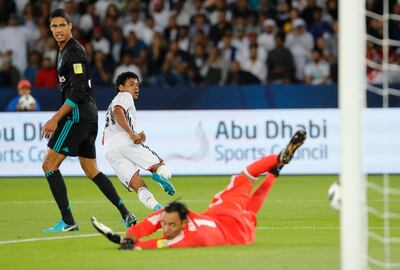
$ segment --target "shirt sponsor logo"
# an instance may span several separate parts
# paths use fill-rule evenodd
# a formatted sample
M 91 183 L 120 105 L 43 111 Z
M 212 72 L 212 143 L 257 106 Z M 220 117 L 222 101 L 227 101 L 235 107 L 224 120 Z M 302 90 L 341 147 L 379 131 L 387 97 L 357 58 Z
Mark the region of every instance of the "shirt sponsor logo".
M 74 75 L 75 74 L 82 74 L 83 72 L 82 64 L 80 63 L 76 63 L 78 64 L 73 64 Z

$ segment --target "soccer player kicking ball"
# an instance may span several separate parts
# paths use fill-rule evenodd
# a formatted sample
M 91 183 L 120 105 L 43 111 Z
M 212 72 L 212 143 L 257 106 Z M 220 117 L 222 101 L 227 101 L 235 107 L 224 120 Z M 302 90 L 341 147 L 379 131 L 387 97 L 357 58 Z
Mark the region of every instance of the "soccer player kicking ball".
M 126 186 L 130 192 L 134 190 L 137 194 L 140 201 L 147 207 L 155 211 L 161 209 L 162 205 L 158 203 L 154 196 L 147 188 L 145 183 L 139 174 L 140 168 L 152 172 L 152 179 L 161 185 L 164 191 L 171 196 L 176 192 L 170 181 L 171 175 L 170 171 L 161 158 L 144 143 L 146 139 L 144 132 L 137 133 L 135 130 L 136 124 L 136 109 L 133 101 L 139 98 L 139 80 L 137 75 L 132 72 L 123 72 L 116 78 L 116 90 L 117 94 L 110 104 L 106 113 L 106 121 L 103 136 L 103 142 L 106 154 L 106 158 L 113 168 L 122 184 Z
M 256 215 L 260 209 L 271 187 L 283 166 L 290 162 L 294 153 L 304 142 L 306 138 L 306 131 L 300 130 L 295 133 L 290 142 L 279 155 L 273 155 L 265 156 L 249 165 L 239 175 L 233 175 L 229 184 L 223 191 L 216 194 L 207 210 L 201 214 L 190 211 L 181 202 L 172 202 L 162 210 L 155 212 L 141 222 L 129 228 L 123 238 L 109 228 L 92 217 L 93 226 L 111 241 L 120 245 L 120 249 L 143 249 L 173 247 L 193 247 L 227 245 L 243 245 L 252 243 L 255 239 L 256 223 Z M 269 173 L 256 190 L 252 193 L 253 184 L 259 176 L 265 172 Z M 140 239 L 155 232 L 162 227 L 163 237 L 147 240 Z

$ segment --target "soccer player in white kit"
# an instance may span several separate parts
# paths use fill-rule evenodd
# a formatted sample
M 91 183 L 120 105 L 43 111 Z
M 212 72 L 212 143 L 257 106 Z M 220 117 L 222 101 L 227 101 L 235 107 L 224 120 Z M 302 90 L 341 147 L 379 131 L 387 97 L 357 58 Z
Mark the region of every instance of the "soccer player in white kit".
M 134 190 L 137 194 L 140 201 L 147 207 L 155 211 L 159 210 L 163 207 L 155 198 L 153 194 L 149 191 L 145 183 L 139 174 L 141 168 L 152 172 L 152 179 L 162 186 L 163 190 L 168 194 L 172 196 L 175 192 L 174 186 L 170 183 L 171 173 L 169 169 L 157 154 L 144 144 L 146 137 L 143 131 L 139 133 L 135 130 L 136 124 L 136 110 L 134 102 L 139 96 L 139 80 L 137 75 L 132 72 L 123 72 L 116 78 L 116 88 L 117 94 L 112 101 L 107 110 L 106 115 L 106 121 L 103 136 L 103 143 L 106 155 L 106 158 L 113 168 L 122 184 L 130 191 Z

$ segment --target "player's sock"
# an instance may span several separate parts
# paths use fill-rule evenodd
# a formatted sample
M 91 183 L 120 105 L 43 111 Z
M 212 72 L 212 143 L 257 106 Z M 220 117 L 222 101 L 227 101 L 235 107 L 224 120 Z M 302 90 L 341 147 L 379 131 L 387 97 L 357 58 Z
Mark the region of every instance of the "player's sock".
M 275 174 L 269 173 L 266 178 L 262 181 L 256 190 L 255 190 L 250 198 L 246 208 L 246 210 L 252 211 L 256 213 L 260 210 L 264 202 L 266 197 L 274 182 L 276 178 Z
M 112 183 L 107 176 L 101 172 L 91 180 L 93 180 L 93 181 L 112 204 L 116 206 L 120 212 L 122 217 L 124 218 L 130 213 L 128 209 L 127 209 Z
M 154 210 L 158 210 L 161 208 L 158 206 L 161 206 L 155 198 L 153 194 L 145 187 L 141 187 L 140 189 L 139 187 L 137 194 L 139 199 L 142 203 L 144 205 L 148 208 Z
M 264 173 L 270 170 L 275 167 L 278 163 L 278 155 L 268 155 L 270 156 L 265 156 L 258 160 L 252 163 L 246 167 L 245 172 L 248 175 L 254 178 L 256 178 L 263 173 Z
M 63 178 L 59 170 L 51 171 L 45 173 L 46 178 L 53 196 L 57 204 L 62 216 L 62 219 L 66 224 L 71 225 L 75 224 L 74 218 L 73 218 L 68 199 L 66 186 Z

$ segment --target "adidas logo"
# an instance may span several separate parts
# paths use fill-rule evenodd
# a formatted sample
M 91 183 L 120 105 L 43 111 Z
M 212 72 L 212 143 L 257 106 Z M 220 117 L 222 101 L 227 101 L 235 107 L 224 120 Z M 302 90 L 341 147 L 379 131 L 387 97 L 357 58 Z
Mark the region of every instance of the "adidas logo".
M 62 147 L 62 151 L 67 152 L 69 152 L 69 148 L 68 147 L 64 147 L 63 149 Z

